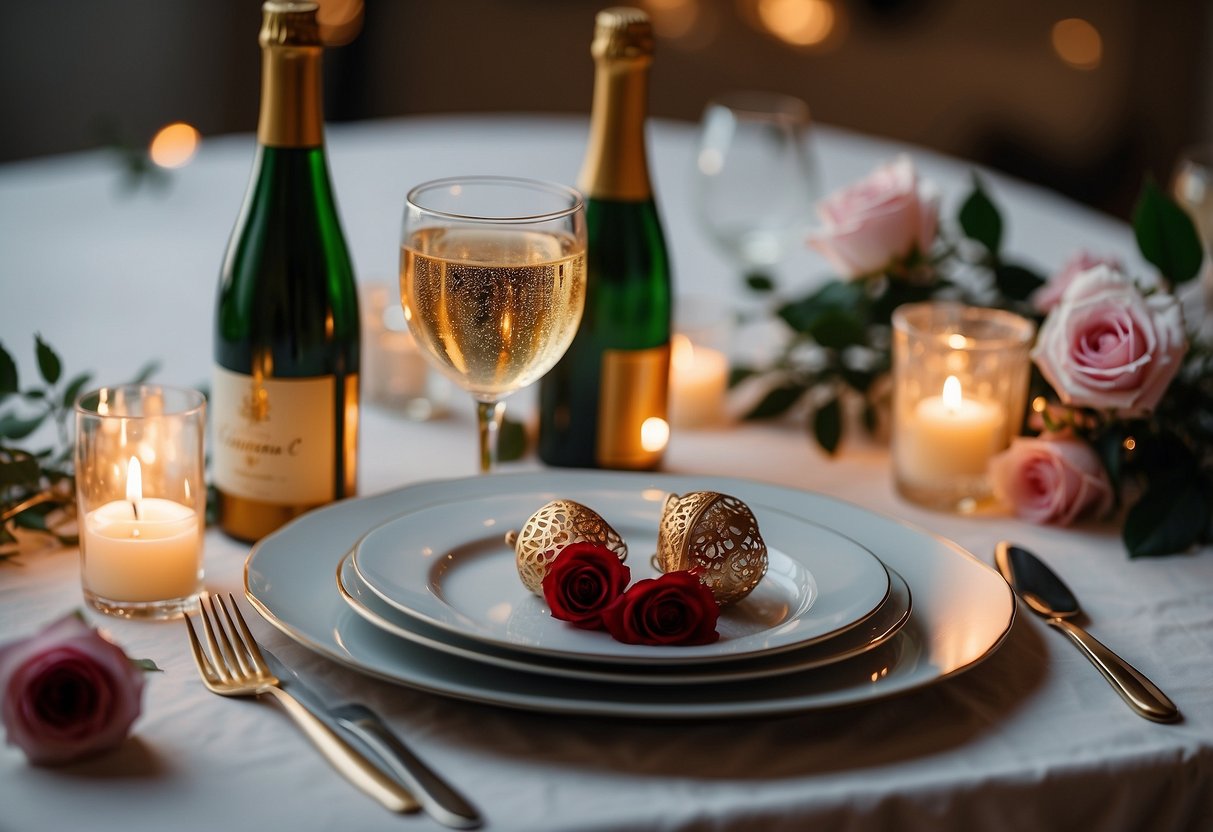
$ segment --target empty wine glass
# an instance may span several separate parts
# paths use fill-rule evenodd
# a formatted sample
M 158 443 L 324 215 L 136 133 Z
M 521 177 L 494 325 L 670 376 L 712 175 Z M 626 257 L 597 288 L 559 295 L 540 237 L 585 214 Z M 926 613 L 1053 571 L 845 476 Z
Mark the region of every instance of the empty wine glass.
M 1201 334 L 1213 334 L 1213 293 L 1213 190 L 1213 144 L 1191 146 L 1184 150 L 1177 160 L 1172 180 L 1172 194 L 1178 204 L 1184 208 L 1192 218 L 1204 248 L 1204 261 L 1200 279 L 1192 283 L 1193 288 L 1185 298 L 1187 308 L 1184 312 L 1190 321 L 1201 321 Z
M 504 411 L 503 398 L 544 375 L 563 355 L 577 331 L 584 305 L 586 234 L 584 208 L 580 194 L 565 186 L 524 179 L 482 176 L 442 179 L 420 185 L 408 192 L 403 220 L 400 281 L 402 303 L 410 331 L 430 364 L 472 394 L 476 402 L 480 444 L 480 471 L 488 473 L 495 462 L 497 433 Z
M 808 106 L 798 98 L 771 92 L 736 92 L 709 101 L 702 118 L 695 168 L 695 204 L 699 221 L 728 257 L 737 265 L 753 288 L 769 288 L 773 283 L 773 272 L 791 245 L 798 244 L 808 229 L 817 190 L 816 177 L 808 142 L 810 120 Z

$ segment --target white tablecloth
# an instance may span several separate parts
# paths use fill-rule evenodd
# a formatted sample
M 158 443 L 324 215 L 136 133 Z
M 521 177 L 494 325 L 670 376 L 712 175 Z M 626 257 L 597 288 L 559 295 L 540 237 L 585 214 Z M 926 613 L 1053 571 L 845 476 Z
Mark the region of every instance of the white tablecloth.
M 1020 615 L 1005 645 L 990 660 L 957 678 L 888 702 L 777 719 L 665 724 L 638 721 L 553 718 L 452 701 L 365 678 L 311 654 L 254 616 L 255 632 L 288 663 L 379 709 L 431 764 L 456 782 L 499 830 L 758 829 L 1209 830 L 1213 816 L 1213 552 L 1130 562 L 1111 525 L 1069 530 L 1040 528 L 1003 516 L 959 517 L 922 510 L 899 500 L 890 488 L 887 450 L 853 436 L 836 459 L 823 458 L 798 424 L 790 422 L 675 433 L 666 462 L 670 472 L 737 475 L 827 493 L 942 533 L 989 562 L 996 540 L 1010 537 L 1048 557 L 1082 599 L 1094 632 L 1163 687 L 1185 714 L 1178 725 L 1155 725 L 1134 715 L 1069 643 L 1028 614 Z M 118 167 L 101 151 L 0 167 L 0 338 L 32 379 L 32 334 L 38 332 L 62 352 L 69 372 L 94 369 L 98 383 L 121 382 L 150 357 L 164 360 L 158 380 L 185 385 L 205 383 L 209 375 L 213 299 L 220 260 L 246 185 L 253 149 L 251 135 L 207 140 L 195 162 L 173 174 L 166 190 L 123 193 Z M 205 692 L 187 655 L 181 623 L 132 623 L 87 612 L 134 656 L 153 658 L 166 672 L 149 676 L 143 713 L 128 744 L 114 754 L 58 770 L 32 768 L 13 747 L 0 748 L 0 829 L 432 829 L 427 817 L 394 818 L 334 774 L 287 719 L 268 704 L 222 699 Z M 338 127 L 329 132 L 332 173 L 360 280 L 393 278 L 403 193 L 424 178 L 472 172 L 519 174 L 573 181 L 587 132 L 581 119 L 448 117 Z M 452 418 L 418 425 L 379 408 L 365 408 L 360 489 L 366 495 L 429 479 L 469 475 L 474 471 L 472 410 L 457 397 Z M 1047 269 L 1083 246 L 1142 268 L 1128 228 L 1035 188 L 988 175 L 988 185 L 1006 213 L 1009 249 Z M 732 272 L 694 225 L 688 194 L 694 132 L 690 125 L 656 123 L 652 131 L 653 168 L 681 292 L 735 292 Z M 20 636 L 81 604 L 76 550 L 48 550 L 0 567 L 0 641 Z M 900 149 L 886 143 L 822 128 L 815 139 L 825 188 L 842 185 Z M 211 531 L 206 540 L 207 586 L 240 595 L 246 547 Z M 968 165 L 912 150 L 920 169 L 944 189 L 949 217 L 968 185 Z M 799 251 L 783 269 L 786 283 L 803 285 L 827 272 L 823 263 Z M 509 467 L 536 469 L 533 459 Z

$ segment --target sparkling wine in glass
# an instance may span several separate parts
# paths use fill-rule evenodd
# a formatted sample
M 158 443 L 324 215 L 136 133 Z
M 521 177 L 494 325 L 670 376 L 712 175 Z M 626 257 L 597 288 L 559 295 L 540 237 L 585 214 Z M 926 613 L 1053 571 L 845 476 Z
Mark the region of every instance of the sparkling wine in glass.
M 403 217 L 400 277 L 402 304 L 410 330 L 430 364 L 472 394 L 477 404 L 481 472 L 492 470 L 505 397 L 540 378 L 559 360 L 576 334 L 585 301 L 586 228 L 583 201 L 574 189 L 538 181 L 505 177 L 463 177 L 438 180 L 417 186 L 408 193 Z
M 815 171 L 808 145 L 810 111 L 803 101 L 783 94 L 764 92 L 737 92 L 721 96 L 708 103 L 702 117 L 694 172 L 695 202 L 699 222 L 713 240 L 742 271 L 752 287 L 759 288 L 773 279 L 773 272 L 791 246 L 800 243 L 811 222 L 812 207 L 818 193 Z

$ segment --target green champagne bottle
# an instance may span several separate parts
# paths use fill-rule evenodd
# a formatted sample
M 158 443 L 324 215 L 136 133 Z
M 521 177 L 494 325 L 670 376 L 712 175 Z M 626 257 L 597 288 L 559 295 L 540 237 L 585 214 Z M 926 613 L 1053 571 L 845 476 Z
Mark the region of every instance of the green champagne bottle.
M 667 404 L 672 286 L 669 261 L 649 177 L 644 136 L 648 75 L 653 53 L 653 33 L 648 18 L 641 10 L 613 7 L 598 13 L 591 51 L 596 67 L 589 145 L 578 185 L 587 196 L 587 292 L 584 314 L 576 337 L 560 363 L 541 380 L 539 453 L 542 461 L 556 466 L 650 469 L 660 464 L 669 435 Z
M 321 87 L 321 45 L 315 2 L 266 2 L 259 40 L 262 50 L 262 94 L 257 151 L 250 186 L 224 258 L 215 314 L 214 369 L 211 400 L 213 481 L 218 492 L 219 527 L 241 540 L 258 540 L 301 512 L 353 494 L 356 485 L 360 335 L 355 282 L 330 183 L 324 147 Z

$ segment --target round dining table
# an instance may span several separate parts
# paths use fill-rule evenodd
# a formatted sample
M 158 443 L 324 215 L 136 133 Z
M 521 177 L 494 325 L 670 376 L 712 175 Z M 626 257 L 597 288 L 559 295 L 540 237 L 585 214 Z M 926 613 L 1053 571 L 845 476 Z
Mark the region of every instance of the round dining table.
M 901 500 L 893 487 L 888 446 L 852 428 L 835 456 L 822 453 L 795 413 L 784 419 L 673 429 L 662 470 L 685 477 L 734 477 L 826 495 L 955 543 L 988 567 L 1000 540 L 1015 540 L 1051 563 L 1081 600 L 1091 631 L 1168 693 L 1184 716 L 1172 725 L 1149 722 L 1134 714 L 1073 645 L 1022 606 L 999 649 L 961 674 L 903 693 L 839 707 L 743 718 L 662 719 L 547 713 L 463 700 L 373 678 L 316 653 L 257 615 L 243 598 L 250 547 L 211 529 L 205 535 L 205 587 L 240 599 L 256 638 L 303 677 L 374 708 L 413 749 L 482 811 L 486 829 L 549 832 L 628 830 L 1213 830 L 1213 550 L 1130 560 L 1113 521 L 1062 528 L 1032 525 L 997 507 L 966 515 L 936 512 Z M 35 386 L 34 335 L 55 347 L 68 375 L 89 370 L 96 385 L 125 382 L 151 359 L 160 362 L 154 381 L 204 387 L 211 373 L 213 309 L 221 261 L 247 185 L 256 139 L 248 134 L 204 138 L 193 161 L 162 176 L 132 181 L 119 155 L 106 149 L 0 165 L 0 342 L 18 361 L 24 386 Z M 152 659 L 162 671 L 147 674 L 141 715 L 127 740 L 113 752 L 60 767 L 33 767 L 13 745 L 0 746 L 0 830 L 425 830 L 442 828 L 426 814 L 395 817 L 332 771 L 281 711 L 263 702 L 214 697 L 198 678 L 181 621 L 143 622 L 103 616 L 82 601 L 79 550 L 28 537 L 19 556 L 0 562 L 0 642 L 21 638 L 76 608 L 133 657 Z M 585 118 L 553 115 L 448 115 L 331 125 L 327 135 L 330 168 L 358 280 L 366 286 L 395 280 L 403 195 L 424 180 L 480 172 L 574 182 L 588 133 Z M 1133 272 L 1147 274 L 1128 225 L 1034 186 L 926 150 L 819 125 L 811 138 L 821 194 L 839 187 L 903 152 L 942 195 L 944 222 L 951 222 L 976 173 L 1004 213 L 1006 251 L 1048 273 L 1080 248 L 1120 259 Z M 444 417 L 420 421 L 369 400 L 362 407 L 359 494 L 367 496 L 476 474 L 473 407 L 457 390 Z M 674 267 L 675 293 L 753 309 L 733 266 L 697 224 L 694 196 L 695 125 L 654 119 L 649 126 L 650 165 Z M 797 293 L 830 274 L 826 262 L 797 245 L 778 267 L 780 293 Z M 531 452 L 501 469 L 540 475 L 547 470 Z M 533 410 L 533 390 L 510 399 L 510 410 L 526 422 Z M 735 339 L 734 352 L 761 351 L 766 330 Z

